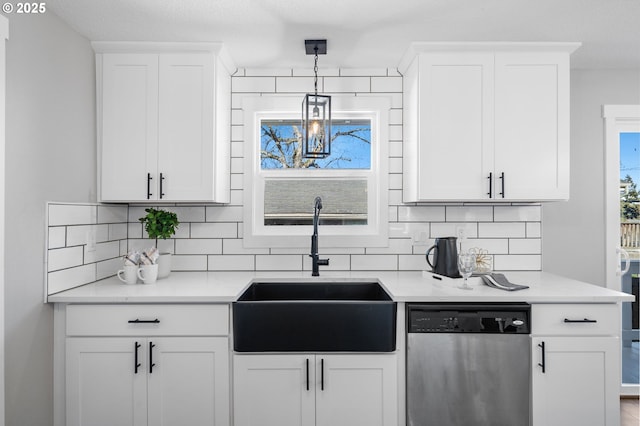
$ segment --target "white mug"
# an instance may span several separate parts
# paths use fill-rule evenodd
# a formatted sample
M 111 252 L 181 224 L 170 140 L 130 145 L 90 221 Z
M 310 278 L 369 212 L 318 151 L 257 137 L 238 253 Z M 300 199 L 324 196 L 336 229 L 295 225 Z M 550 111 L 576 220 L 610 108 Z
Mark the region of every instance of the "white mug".
M 124 265 L 122 269 L 117 272 L 118 278 L 123 282 L 127 284 L 136 284 L 138 276 L 137 275 L 138 265 Z
M 155 283 L 157 279 L 158 275 L 158 264 L 152 264 L 150 265 L 144 265 L 140 266 L 137 270 L 137 276 L 142 280 L 144 284 L 148 284 Z

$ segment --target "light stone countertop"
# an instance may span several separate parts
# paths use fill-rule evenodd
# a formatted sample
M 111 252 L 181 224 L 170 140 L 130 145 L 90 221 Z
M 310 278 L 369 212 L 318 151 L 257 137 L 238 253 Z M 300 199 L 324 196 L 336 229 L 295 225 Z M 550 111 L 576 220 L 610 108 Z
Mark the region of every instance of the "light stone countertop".
M 170 276 L 153 284 L 126 285 L 114 277 L 48 296 L 49 303 L 227 303 L 235 301 L 249 284 L 259 281 L 308 282 L 371 281 L 380 282 L 396 302 L 518 302 L 541 303 L 603 303 L 632 302 L 634 297 L 628 294 L 544 272 L 505 272 L 505 276 L 514 283 L 529 285 L 529 289 L 510 292 L 488 287 L 477 277 L 469 278 L 474 288 L 470 291 L 457 288 L 462 279 L 434 279 L 432 274 L 418 271 L 412 272 L 359 271 L 343 272 L 321 271 L 321 277 L 311 277 L 311 271 L 279 272 L 172 272 Z

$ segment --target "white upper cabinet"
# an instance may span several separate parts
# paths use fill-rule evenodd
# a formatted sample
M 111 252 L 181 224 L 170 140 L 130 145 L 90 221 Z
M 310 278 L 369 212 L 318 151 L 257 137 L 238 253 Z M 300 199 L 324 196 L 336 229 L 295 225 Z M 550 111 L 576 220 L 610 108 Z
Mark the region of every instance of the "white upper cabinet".
M 569 54 L 579 46 L 574 43 L 414 43 L 399 68 L 404 77 L 403 108 L 403 180 L 403 202 L 436 201 L 538 201 L 569 199 Z
M 98 103 L 98 152 L 100 200 L 113 202 L 148 201 L 161 202 L 192 201 L 229 202 L 230 163 L 230 73 L 217 45 L 205 44 L 170 44 L 93 43 L 97 54 Z

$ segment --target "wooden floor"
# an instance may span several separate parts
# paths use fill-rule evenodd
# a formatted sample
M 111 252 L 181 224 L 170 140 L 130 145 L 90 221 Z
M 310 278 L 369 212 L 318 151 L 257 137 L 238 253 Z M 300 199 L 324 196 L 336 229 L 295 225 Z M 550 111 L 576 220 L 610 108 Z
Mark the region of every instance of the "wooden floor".
M 621 409 L 621 426 L 636 426 L 640 425 L 640 407 L 638 398 L 621 398 L 620 411 Z

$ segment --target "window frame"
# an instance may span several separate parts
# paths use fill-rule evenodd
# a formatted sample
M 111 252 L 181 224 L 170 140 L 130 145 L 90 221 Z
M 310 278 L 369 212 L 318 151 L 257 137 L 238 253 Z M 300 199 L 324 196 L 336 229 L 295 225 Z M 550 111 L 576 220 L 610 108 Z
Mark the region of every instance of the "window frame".
M 321 245 L 325 247 L 388 247 L 388 154 L 390 98 L 381 96 L 356 97 L 352 96 L 332 96 L 333 116 L 339 118 L 371 118 L 371 169 L 323 169 L 317 170 L 261 169 L 259 156 L 261 120 L 298 117 L 301 113 L 302 97 L 282 96 L 246 96 L 242 100 L 244 127 L 244 220 L 243 239 L 245 247 L 258 248 L 298 248 L 309 247 L 312 225 L 278 226 L 264 226 L 264 188 L 266 180 L 305 178 L 318 179 L 335 179 L 366 178 L 368 191 L 367 225 L 321 225 L 319 232 Z M 313 211 L 313 204 L 308 207 Z

